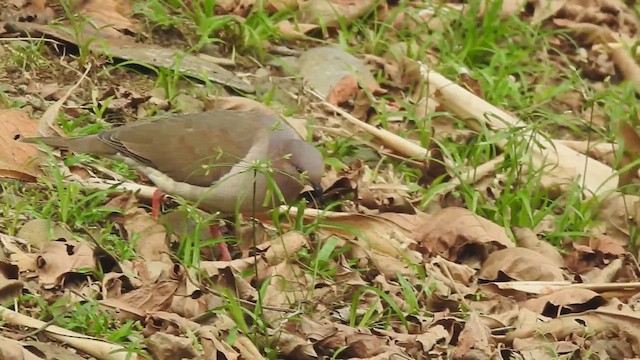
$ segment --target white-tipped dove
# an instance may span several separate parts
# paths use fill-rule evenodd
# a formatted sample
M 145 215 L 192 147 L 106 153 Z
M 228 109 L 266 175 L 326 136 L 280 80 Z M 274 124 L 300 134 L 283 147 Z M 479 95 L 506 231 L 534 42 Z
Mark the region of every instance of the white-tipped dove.
M 197 114 L 175 115 L 148 121 L 135 122 L 93 135 L 72 138 L 54 137 L 27 138 L 21 140 L 33 143 L 41 142 L 54 147 L 68 149 L 77 153 L 89 153 L 124 160 L 150 179 L 163 192 L 179 196 L 197 203 L 198 207 L 208 211 L 219 211 L 223 214 L 262 212 L 280 204 L 272 184 L 276 184 L 284 200 L 288 202 L 298 197 L 306 182 L 312 185 L 316 195 L 322 195 L 320 180 L 324 173 L 323 159 L 319 151 L 301 138 L 286 122 L 274 116 L 259 112 L 216 110 Z

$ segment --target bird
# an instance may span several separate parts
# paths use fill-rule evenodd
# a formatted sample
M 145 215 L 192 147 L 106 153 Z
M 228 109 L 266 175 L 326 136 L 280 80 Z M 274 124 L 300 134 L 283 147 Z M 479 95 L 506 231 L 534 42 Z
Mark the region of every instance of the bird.
M 37 137 L 21 138 L 21 142 L 38 143 L 78 153 L 85 153 L 124 161 L 151 180 L 158 189 L 152 200 L 152 206 L 156 214 L 160 206 L 160 200 L 164 194 L 177 195 L 194 202 L 199 209 L 228 216 L 238 213 L 249 214 L 263 213 L 279 205 L 295 200 L 307 184 L 312 186 L 314 198 L 321 199 L 323 190 L 320 181 L 324 174 L 324 160 L 319 150 L 304 140 L 280 116 L 259 111 L 211 110 L 206 112 L 172 115 L 137 121 L 91 135 L 74 137 Z M 223 260 L 232 260 L 225 243 L 223 248 L 219 247 Z

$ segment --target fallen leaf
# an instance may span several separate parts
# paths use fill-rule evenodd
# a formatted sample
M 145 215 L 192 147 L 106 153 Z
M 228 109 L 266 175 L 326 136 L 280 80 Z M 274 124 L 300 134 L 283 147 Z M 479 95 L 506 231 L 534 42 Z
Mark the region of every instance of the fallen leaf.
M 293 24 L 288 20 L 284 20 L 277 23 L 276 25 L 280 33 L 287 39 L 297 39 L 306 38 L 306 33 L 319 28 L 319 25 L 313 24 Z
M 89 245 L 75 241 L 51 241 L 43 246 L 41 251 L 37 259 L 39 282 L 46 288 L 51 288 L 64 282 L 64 277 L 68 274 L 75 273 L 79 271 L 96 270 L 96 264 L 93 255 L 93 250 Z
M 564 274 L 562 270 L 555 262 L 553 258 L 549 258 L 539 253 L 529 249 L 512 247 L 496 251 L 490 254 L 483 264 L 481 269 L 478 273 L 478 277 L 484 279 L 491 281 L 507 281 L 511 280 L 532 281 L 559 281 L 564 280 Z
M 311 23 L 329 27 L 337 26 L 340 20 L 345 25 L 360 17 L 375 7 L 376 2 L 372 0 L 300 0 L 300 6 L 301 22 L 306 23 Z
M 466 358 L 470 357 L 475 358 L 488 358 L 492 351 L 492 347 L 494 340 L 492 339 L 490 329 L 482 323 L 479 316 L 475 313 L 471 313 L 469 318 L 466 322 L 464 328 L 459 336 L 457 345 L 454 351 L 455 358 Z
M 138 33 L 138 26 L 132 22 L 133 14 L 130 1 L 122 0 L 79 0 L 77 4 L 77 11 L 91 20 L 93 26 L 103 35 L 116 38 L 124 36 L 118 31 L 125 30 L 133 34 Z
M 482 261 L 494 251 L 515 246 L 506 234 L 504 229 L 496 224 L 473 213 L 467 209 L 455 207 L 449 207 L 435 213 L 420 226 L 416 228 L 413 237 L 418 244 L 418 250 L 426 256 L 440 255 L 447 259 L 457 262 L 462 262 L 471 260 Z
M 61 224 L 59 224 L 47 219 L 34 219 L 26 222 L 20 229 L 17 234 L 17 237 L 23 239 L 28 243 L 30 247 L 36 250 L 40 250 L 48 243 L 52 240 L 64 239 L 67 240 L 74 240 L 74 235 L 65 227 Z
M 152 357 L 159 360 L 182 359 L 190 359 L 194 358 L 198 355 L 194 347 L 191 339 L 161 332 L 157 332 L 143 340 Z
M 38 121 L 32 119 L 24 112 L 17 110 L 10 109 L 8 110 L 0 110 L 0 177 L 11 178 L 28 181 L 33 181 L 42 174 L 38 166 L 38 149 L 30 144 L 23 143 L 16 141 L 19 137 L 26 137 L 37 136 Z
M 539 23 L 552 16 L 556 15 L 564 6 L 567 0 L 535 0 L 533 5 L 534 9 L 534 13 L 531 20 L 533 24 Z
M 591 290 L 585 289 L 566 288 L 555 291 L 551 294 L 521 302 L 520 305 L 530 310 L 547 317 L 556 317 L 573 313 L 581 313 L 588 310 L 596 309 L 608 303 L 601 295 Z

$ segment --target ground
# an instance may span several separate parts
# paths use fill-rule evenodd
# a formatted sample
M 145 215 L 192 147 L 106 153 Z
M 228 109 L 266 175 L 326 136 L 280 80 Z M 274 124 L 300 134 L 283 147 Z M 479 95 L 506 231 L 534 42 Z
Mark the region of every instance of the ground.
M 640 357 L 638 297 L 638 160 L 640 153 L 637 101 L 640 73 L 635 59 L 640 7 L 633 2 L 560 0 L 448 1 L 262 1 L 152 0 L 52 1 L 0 0 L 0 171 L 3 200 L 0 206 L 2 350 L 3 358 L 311 359 L 316 358 L 383 359 L 477 358 L 534 359 L 618 359 Z M 84 136 L 152 117 L 208 111 L 213 109 L 255 110 L 281 117 L 324 155 L 323 200 L 314 202 L 307 190 L 295 201 L 264 214 L 227 216 L 200 211 L 194 203 L 173 195 L 165 199 L 159 218 L 149 212 L 155 184 L 124 162 L 20 142 L 26 136 Z M 220 223 L 233 260 L 223 262 L 208 227 Z

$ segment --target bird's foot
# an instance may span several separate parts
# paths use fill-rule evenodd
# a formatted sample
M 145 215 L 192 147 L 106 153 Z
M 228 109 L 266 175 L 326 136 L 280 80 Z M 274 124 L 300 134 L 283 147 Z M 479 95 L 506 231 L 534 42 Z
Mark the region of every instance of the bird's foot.
M 151 203 L 151 216 L 156 219 L 159 217 L 161 211 L 161 207 L 162 201 L 165 195 L 165 194 L 162 190 L 158 189 L 156 189 L 153 194 L 152 196 Z
M 216 244 L 216 248 L 217 248 L 220 254 L 220 261 L 231 261 L 232 259 L 231 255 L 226 242 L 221 242 Z M 210 224 L 209 229 L 210 233 L 213 239 L 217 239 L 223 237 L 220 231 L 220 227 L 218 225 Z

